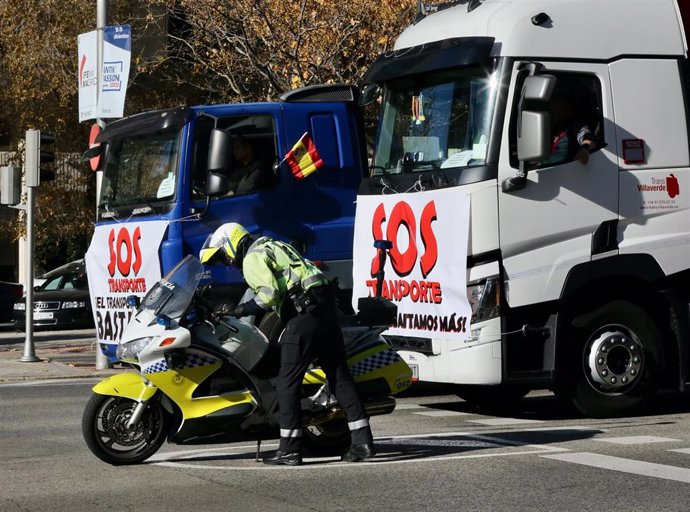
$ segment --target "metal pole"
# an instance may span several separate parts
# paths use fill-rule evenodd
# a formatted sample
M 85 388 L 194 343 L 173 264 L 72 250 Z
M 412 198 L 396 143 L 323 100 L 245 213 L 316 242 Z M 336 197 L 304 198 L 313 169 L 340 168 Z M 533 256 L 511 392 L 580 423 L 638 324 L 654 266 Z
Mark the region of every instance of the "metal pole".
M 96 123 L 103 128 L 106 124 L 100 117 L 100 101 L 102 85 L 102 74 L 104 54 L 104 32 L 107 22 L 107 0 L 97 0 L 97 116 Z M 106 357 L 100 349 L 100 344 L 97 343 L 96 354 L 96 368 L 100 370 L 108 368 L 110 366 Z M 99 170 L 96 174 L 96 200 L 97 214 L 100 201 L 103 171 Z
M 97 0 L 97 105 L 100 107 L 99 103 L 100 101 L 102 85 L 102 75 L 104 55 L 104 32 L 107 22 L 107 0 Z M 97 117 L 96 122 L 103 128 L 105 125 L 104 121 L 100 119 L 100 109 L 97 107 Z
M 23 356 L 18 360 L 22 362 L 36 362 L 41 360 L 36 356 L 33 337 L 33 302 L 34 258 L 33 253 L 34 245 L 33 224 L 34 202 L 34 186 L 27 186 L 26 232 L 27 242 L 27 265 L 25 286 L 26 290 L 25 317 L 25 332 L 26 336 Z

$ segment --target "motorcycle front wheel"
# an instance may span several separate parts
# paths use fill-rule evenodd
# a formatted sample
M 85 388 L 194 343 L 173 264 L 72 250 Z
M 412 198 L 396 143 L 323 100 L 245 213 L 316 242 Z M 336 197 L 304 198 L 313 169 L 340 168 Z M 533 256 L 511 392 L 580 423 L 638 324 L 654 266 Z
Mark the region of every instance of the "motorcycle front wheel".
M 127 428 L 127 424 L 138 402 L 125 398 L 94 394 L 87 403 L 82 420 L 82 432 L 87 446 L 100 459 L 113 465 L 125 465 L 141 463 L 155 453 L 165 441 L 168 423 L 168 416 L 157 400 L 153 400 L 147 407 L 138 423 L 131 428 Z

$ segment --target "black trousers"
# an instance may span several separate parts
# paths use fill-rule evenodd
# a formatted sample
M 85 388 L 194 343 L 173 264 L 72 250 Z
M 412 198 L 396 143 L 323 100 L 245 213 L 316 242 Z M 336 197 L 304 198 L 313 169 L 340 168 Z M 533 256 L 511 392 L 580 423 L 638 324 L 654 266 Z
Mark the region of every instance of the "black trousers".
M 335 395 L 346 414 L 351 432 L 352 444 L 360 444 L 373 441 L 367 417 L 357 394 L 352 377 L 346 364 L 346 356 L 343 339 L 337 316 L 335 306 L 329 303 L 323 303 L 313 312 L 296 316 L 289 320 L 280 341 L 281 349 L 281 361 L 277 390 L 281 436 L 279 449 L 288 452 L 299 451 L 301 446 L 302 425 L 301 420 L 301 389 L 303 378 L 309 364 L 317 358 L 326 374 L 330 389 Z

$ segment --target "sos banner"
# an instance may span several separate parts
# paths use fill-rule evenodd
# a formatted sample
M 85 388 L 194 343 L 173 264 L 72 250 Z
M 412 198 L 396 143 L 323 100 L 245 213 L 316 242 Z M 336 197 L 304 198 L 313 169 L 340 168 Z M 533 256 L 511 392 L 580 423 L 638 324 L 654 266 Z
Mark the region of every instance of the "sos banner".
M 454 190 L 447 189 L 428 192 L 377 196 L 357 196 L 353 266 L 353 306 L 356 310 L 358 297 L 375 296 L 378 259 L 374 240 L 388 240 L 394 243 L 385 266 L 385 276 L 381 295 L 398 305 L 397 323 L 386 334 L 440 339 L 463 340 L 470 336 L 471 308 L 467 299 L 466 282 L 466 268 L 470 207 L 469 197 Z
M 86 256 L 87 273 L 89 277 L 89 289 L 97 336 L 99 343 L 117 344 L 133 312 L 126 304 L 126 298 L 131 295 L 143 296 L 161 277 L 159 249 L 168 225 L 167 220 L 146 222 L 103 225 L 96 228 Z

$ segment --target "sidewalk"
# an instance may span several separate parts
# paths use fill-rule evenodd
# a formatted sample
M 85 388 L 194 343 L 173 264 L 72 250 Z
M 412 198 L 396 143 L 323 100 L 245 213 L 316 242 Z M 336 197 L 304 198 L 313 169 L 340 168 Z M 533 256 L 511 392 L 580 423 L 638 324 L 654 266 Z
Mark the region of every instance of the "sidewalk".
M 122 366 L 98 371 L 95 366 L 96 360 L 95 332 L 91 329 L 68 331 L 36 331 L 33 337 L 35 354 L 42 361 L 36 362 L 19 362 L 24 352 L 25 334 L 16 332 L 9 326 L 3 324 L 0 328 L 0 383 L 41 380 L 87 378 L 103 378 L 123 371 Z

